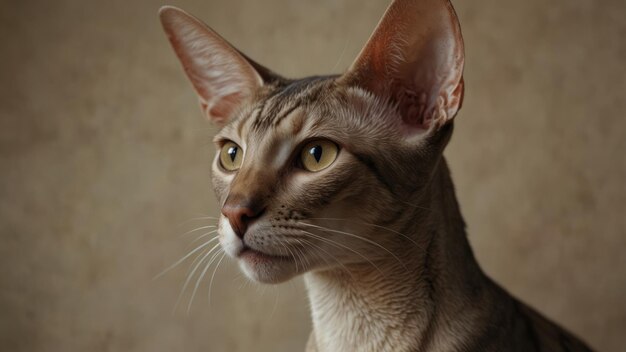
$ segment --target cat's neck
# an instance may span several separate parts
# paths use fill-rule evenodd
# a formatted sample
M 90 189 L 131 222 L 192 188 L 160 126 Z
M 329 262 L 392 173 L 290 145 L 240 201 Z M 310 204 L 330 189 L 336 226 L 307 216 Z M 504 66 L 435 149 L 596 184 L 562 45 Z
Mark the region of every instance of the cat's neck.
M 349 350 L 392 351 L 413 350 L 417 347 L 423 348 L 438 343 L 436 336 L 442 328 L 462 340 L 464 329 L 454 324 L 473 317 L 474 311 L 467 306 L 483 300 L 486 280 L 474 258 L 466 238 L 463 220 L 458 207 L 447 167 L 443 159 L 433 177 L 426 196 L 421 201 L 417 209 L 429 209 L 416 212 L 410 220 L 410 226 L 405 226 L 401 231 L 414 240 L 392 249 L 397 258 L 391 256 L 376 263 L 376 270 L 371 263 L 348 266 L 349 272 L 344 269 L 320 271 L 307 274 L 305 279 L 311 303 L 315 340 L 319 351 L 345 351 Z

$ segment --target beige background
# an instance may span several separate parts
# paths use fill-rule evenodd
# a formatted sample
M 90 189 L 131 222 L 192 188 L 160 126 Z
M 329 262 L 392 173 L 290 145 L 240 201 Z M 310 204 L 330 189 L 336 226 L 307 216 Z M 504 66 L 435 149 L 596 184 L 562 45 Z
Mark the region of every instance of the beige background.
M 301 351 L 310 327 L 307 304 L 300 279 L 278 287 L 248 284 L 228 260 L 217 271 L 209 305 L 207 280 L 202 285 L 188 316 L 185 312 L 188 296 L 183 297 L 181 309 L 171 314 L 189 265 L 153 281 L 153 276 L 190 250 L 191 238 L 177 235 L 212 222 L 187 219 L 218 214 L 209 182 L 212 128 L 201 117 L 192 91 L 162 33 L 156 14 L 161 1 L 1 0 L 0 21 L 0 351 Z M 475 251 L 485 270 L 508 289 L 580 335 L 601 351 L 626 351 L 626 116 L 626 1 L 596 0 L 457 0 L 456 4 L 467 46 L 467 93 L 453 140 L 447 152 Z M 171 1 L 199 16 L 252 57 L 289 77 L 341 71 L 350 63 L 385 9 L 387 1 L 203 0 Z

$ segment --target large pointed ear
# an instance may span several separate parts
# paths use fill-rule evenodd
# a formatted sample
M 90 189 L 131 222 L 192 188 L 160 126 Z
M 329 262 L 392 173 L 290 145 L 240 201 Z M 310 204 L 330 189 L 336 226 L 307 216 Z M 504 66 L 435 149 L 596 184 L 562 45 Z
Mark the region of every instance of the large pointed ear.
M 219 125 L 223 125 L 230 117 L 236 107 L 252 95 L 264 82 L 264 76 L 269 76 L 269 71 L 248 59 L 209 27 L 196 18 L 175 7 L 165 6 L 159 10 L 160 19 L 170 42 L 182 64 L 185 71 L 199 96 L 202 109 L 208 118 Z
M 361 87 L 397 105 L 404 121 L 411 131 L 436 129 L 451 121 L 461 106 L 463 97 L 463 86 L 464 46 L 457 17 L 449 0 L 395 0 L 390 6 L 367 43 L 344 77 L 347 82 Z

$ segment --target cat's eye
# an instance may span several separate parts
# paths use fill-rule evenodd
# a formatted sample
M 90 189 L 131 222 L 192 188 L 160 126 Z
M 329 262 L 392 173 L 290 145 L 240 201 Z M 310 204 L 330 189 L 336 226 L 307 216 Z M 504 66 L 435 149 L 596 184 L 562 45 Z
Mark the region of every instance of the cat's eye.
M 338 146 L 334 143 L 328 140 L 316 140 L 305 145 L 301 153 L 301 163 L 304 169 L 312 172 L 316 172 L 324 169 L 331 165 L 336 159 L 338 152 Z
M 223 168 L 229 171 L 233 171 L 237 170 L 241 167 L 243 156 L 243 150 L 235 143 L 231 141 L 227 141 L 222 147 L 220 153 L 220 162 Z

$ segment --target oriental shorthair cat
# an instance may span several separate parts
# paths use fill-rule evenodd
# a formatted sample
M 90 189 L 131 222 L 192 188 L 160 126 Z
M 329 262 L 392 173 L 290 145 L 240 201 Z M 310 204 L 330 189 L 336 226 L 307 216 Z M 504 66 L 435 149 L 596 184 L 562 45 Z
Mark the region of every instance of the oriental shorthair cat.
M 584 343 L 506 292 L 483 273 L 470 248 L 449 171 L 442 154 L 452 134 L 455 117 L 462 105 L 464 92 L 464 45 L 457 16 L 449 0 L 394 0 L 353 64 L 344 74 L 293 79 L 284 78 L 248 58 L 202 22 L 177 8 L 163 7 L 159 14 L 167 36 L 199 97 L 203 115 L 221 128 L 213 140 L 218 148 L 212 166 L 212 180 L 221 209 L 217 233 L 221 249 L 236 261 L 247 277 L 258 282 L 275 284 L 303 274 L 312 310 L 313 328 L 306 351 L 521 351 L 591 351 Z

